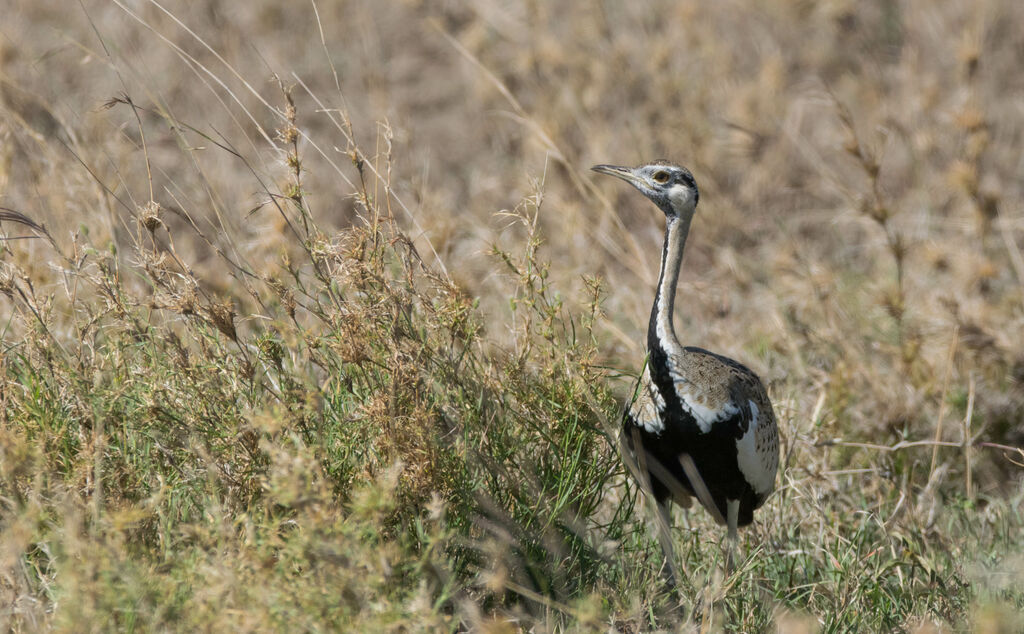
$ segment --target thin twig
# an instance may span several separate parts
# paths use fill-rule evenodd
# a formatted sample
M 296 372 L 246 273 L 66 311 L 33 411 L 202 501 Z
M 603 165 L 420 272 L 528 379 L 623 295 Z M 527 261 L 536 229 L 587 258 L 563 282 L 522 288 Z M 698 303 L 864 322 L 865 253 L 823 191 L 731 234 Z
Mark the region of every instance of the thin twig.
M 955 325 L 954 329 L 947 360 L 940 400 L 940 408 L 937 420 L 934 440 L 937 444 L 941 439 L 943 422 L 947 411 L 947 400 L 948 386 L 953 362 L 959 339 L 959 325 Z M 930 481 L 935 472 L 937 461 L 939 445 L 936 444 L 933 449 L 928 479 Z
M 683 453 L 678 456 L 679 461 L 685 472 L 696 495 L 706 509 L 712 516 L 717 523 L 724 525 L 727 523 L 719 510 L 705 484 L 691 456 L 687 453 Z
M 969 377 L 969 387 L 967 409 L 964 421 L 963 436 L 963 445 L 966 473 L 966 495 L 968 499 L 973 499 L 973 489 L 971 459 L 971 440 L 970 431 L 973 413 L 975 398 L 975 381 L 973 371 Z
M 915 447 L 939 445 L 939 446 L 954 447 L 959 448 L 963 446 L 962 442 L 924 440 L 912 441 L 901 441 L 893 445 L 883 445 L 871 443 L 843 441 L 842 439 L 832 439 L 816 442 L 814 446 L 819 447 L 840 446 L 864 448 L 890 452 Z
M 651 465 L 647 464 L 647 453 L 642 444 L 638 429 L 634 428 L 632 432 L 633 447 L 635 451 L 630 452 L 623 441 L 621 454 L 626 465 L 640 485 L 645 497 L 651 506 L 657 506 L 649 476 Z M 659 509 L 654 508 L 656 534 L 672 578 L 672 584 L 677 588 L 682 578 L 680 574 L 671 541 L 671 528 Z M 660 467 L 660 463 L 654 459 L 653 466 Z M 686 572 L 688 578 L 690 573 Z
M 911 441 L 901 441 L 893 445 L 883 445 L 871 443 L 844 441 L 840 439 L 831 439 L 815 442 L 813 447 L 826 447 L 839 446 L 859 448 L 890 452 L 911 448 L 932 446 L 937 445 L 943 447 L 964 448 L 965 444 L 973 448 L 987 448 L 1019 453 L 1024 459 L 1024 448 L 983 441 L 972 442 L 963 440 L 958 442 L 925 440 Z M 969 398 L 969 411 L 973 409 L 973 402 Z M 1010 460 L 1015 464 L 1024 468 L 1024 462 L 1020 463 Z
M 991 442 L 978 442 L 973 444 L 976 447 L 998 449 L 1007 452 L 1015 452 L 1021 456 L 1022 461 L 1018 462 L 1009 457 L 1006 458 L 1014 465 L 1024 468 L 1024 448 L 1017 447 Z

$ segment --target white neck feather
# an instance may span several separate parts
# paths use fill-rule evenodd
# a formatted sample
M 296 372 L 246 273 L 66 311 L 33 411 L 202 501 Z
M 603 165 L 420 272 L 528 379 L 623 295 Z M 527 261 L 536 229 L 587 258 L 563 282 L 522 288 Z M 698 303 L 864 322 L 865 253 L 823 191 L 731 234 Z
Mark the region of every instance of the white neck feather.
M 692 211 L 676 217 L 668 217 L 660 278 L 650 326 L 654 332 L 649 332 L 649 339 L 652 334 L 656 336 L 657 341 L 666 352 L 670 354 L 682 352 L 682 348 L 674 332 L 673 313 L 676 289 L 685 245 L 693 215 Z M 649 345 L 655 343 L 649 340 Z

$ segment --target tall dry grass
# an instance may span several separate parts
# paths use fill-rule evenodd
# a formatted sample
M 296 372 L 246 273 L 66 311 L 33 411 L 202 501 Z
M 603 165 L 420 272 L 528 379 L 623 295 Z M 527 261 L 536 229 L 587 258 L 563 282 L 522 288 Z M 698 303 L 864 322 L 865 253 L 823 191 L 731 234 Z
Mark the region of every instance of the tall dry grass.
M 3 387 L 0 393 L 0 619 L 12 629 L 648 629 L 662 627 L 761 630 L 773 627 L 850 631 L 1011 628 L 1024 605 L 1019 572 L 1022 323 L 1021 188 L 1022 8 L 996 0 L 981 5 L 797 3 L 389 3 L 13 3 L 0 30 L 0 203 L 2 207 Z M 640 362 L 662 228 L 656 212 L 630 192 L 593 182 L 586 169 L 598 162 L 634 163 L 662 155 L 689 165 L 703 192 L 678 294 L 682 338 L 743 360 L 769 384 L 785 440 L 779 488 L 747 535 L 740 569 L 722 577 L 718 529 L 699 511 L 674 533 L 687 574 L 678 598 L 665 590 L 645 508 L 616 459 L 614 435 L 619 405 Z

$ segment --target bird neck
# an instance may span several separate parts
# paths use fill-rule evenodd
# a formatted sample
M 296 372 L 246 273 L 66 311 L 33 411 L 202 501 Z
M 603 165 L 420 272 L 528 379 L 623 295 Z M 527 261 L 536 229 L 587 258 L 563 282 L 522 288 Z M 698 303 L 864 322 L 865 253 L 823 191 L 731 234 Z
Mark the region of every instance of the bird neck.
M 648 334 L 648 347 L 652 355 L 669 354 L 681 351 L 681 346 L 675 334 L 673 323 L 673 313 L 676 289 L 683 253 L 693 214 L 689 213 L 678 216 L 669 216 L 667 221 L 660 273 L 656 296 L 652 309 Z

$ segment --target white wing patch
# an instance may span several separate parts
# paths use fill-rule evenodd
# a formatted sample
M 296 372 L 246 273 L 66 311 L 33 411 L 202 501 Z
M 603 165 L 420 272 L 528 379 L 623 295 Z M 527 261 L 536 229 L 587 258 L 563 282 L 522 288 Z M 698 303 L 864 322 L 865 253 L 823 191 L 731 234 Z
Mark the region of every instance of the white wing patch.
M 665 429 L 662 417 L 665 407 L 664 399 L 651 379 L 648 368 L 645 367 L 637 392 L 636 398 L 630 406 L 629 413 L 635 423 L 651 434 L 659 434 Z
M 710 407 L 705 404 L 695 394 L 680 391 L 679 395 L 683 406 L 691 413 L 702 433 L 708 433 L 713 425 L 729 418 L 738 413 L 739 409 L 731 400 L 720 407 Z M 677 391 L 679 386 L 677 383 Z
M 764 456 L 758 451 L 757 442 L 758 431 L 762 424 L 761 413 L 752 399 L 749 403 L 751 415 L 751 419 L 746 432 L 737 442 L 737 458 L 739 469 L 756 493 L 760 495 L 766 495 L 771 492 L 774 487 L 775 474 L 777 467 L 777 457 L 773 460 L 767 460 L 770 464 L 766 464 L 766 460 L 770 456 Z
M 669 373 L 673 381 L 675 390 L 683 406 L 693 417 L 702 433 L 708 433 L 713 425 L 729 418 L 738 413 L 739 409 L 731 399 L 725 398 L 715 398 L 705 390 L 701 390 L 692 382 L 680 374 L 673 368 Z

